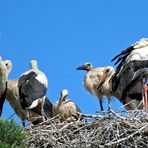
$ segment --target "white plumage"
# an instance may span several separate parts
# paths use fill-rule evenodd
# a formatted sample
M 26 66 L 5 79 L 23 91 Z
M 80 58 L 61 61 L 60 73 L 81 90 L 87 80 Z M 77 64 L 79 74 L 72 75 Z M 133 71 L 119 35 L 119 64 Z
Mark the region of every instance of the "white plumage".
M 131 61 L 138 60 L 148 60 L 148 39 L 142 38 L 144 39 L 142 39 L 131 46 L 135 49 L 134 50 L 133 49 L 127 57 L 126 60 L 127 63 Z

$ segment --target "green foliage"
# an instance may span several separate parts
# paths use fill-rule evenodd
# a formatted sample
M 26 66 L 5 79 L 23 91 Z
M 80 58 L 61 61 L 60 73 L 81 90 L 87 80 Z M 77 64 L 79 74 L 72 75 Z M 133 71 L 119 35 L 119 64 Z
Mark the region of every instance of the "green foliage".
M 23 141 L 24 140 L 28 137 L 27 133 L 22 129 L 24 128 L 20 126 L 16 123 L 15 123 L 14 119 L 9 120 L 5 119 L 1 120 L 3 119 L 0 119 L 0 148 L 14 148 L 18 147 L 21 148 L 25 148 L 25 145 Z

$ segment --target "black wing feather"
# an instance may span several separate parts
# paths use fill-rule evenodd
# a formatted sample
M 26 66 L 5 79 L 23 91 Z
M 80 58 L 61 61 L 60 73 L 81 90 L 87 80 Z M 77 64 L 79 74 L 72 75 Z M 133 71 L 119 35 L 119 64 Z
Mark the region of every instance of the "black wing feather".
M 124 64 L 127 57 L 131 52 L 133 49 L 134 51 L 134 46 L 131 46 L 129 47 L 121 52 L 121 53 L 114 57 L 111 61 L 117 60 L 114 65 L 117 65 L 118 64 L 116 71 L 116 75 L 117 75 L 121 68 L 123 64 Z
M 143 78 L 139 76 L 141 75 L 142 76 L 147 74 L 148 65 L 148 61 L 146 60 L 142 61 L 134 60 L 135 61 L 131 61 L 127 64 L 126 64 L 122 70 L 122 72 L 120 72 L 120 74 L 116 72 L 112 79 L 112 90 L 115 91 L 116 91 L 119 86 L 121 88 L 118 88 L 122 91 L 123 91 L 127 88 L 128 90 L 129 85 L 135 85 L 130 83 L 134 83 L 135 80 L 136 82 L 137 76 L 140 80 L 141 79 Z
M 124 50 L 119 54 L 114 57 L 111 61 L 113 61 L 120 58 L 121 57 L 125 55 L 129 55 L 132 50 L 134 50 L 134 46 L 131 46 L 129 47 Z
M 124 89 L 121 99 L 122 101 L 125 97 L 126 99 L 126 96 L 131 96 L 134 94 L 130 94 L 130 89 L 139 82 L 147 75 L 148 75 L 148 68 L 144 68 L 142 69 L 138 69 L 140 70 L 136 71 L 134 76 L 132 80 L 129 84 L 130 85 L 126 85 L 128 86 Z M 142 93 L 141 96 L 140 98 L 142 98 Z M 139 97 L 135 98 L 136 99 Z

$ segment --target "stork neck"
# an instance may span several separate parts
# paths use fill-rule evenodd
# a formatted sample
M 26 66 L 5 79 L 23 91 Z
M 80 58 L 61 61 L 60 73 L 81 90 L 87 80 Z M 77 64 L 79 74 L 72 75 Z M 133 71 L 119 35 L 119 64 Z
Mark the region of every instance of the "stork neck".
M 8 78 L 8 74 L 5 70 L 5 73 L 4 71 L 0 71 L 0 84 L 6 83 L 6 82 Z
M 37 71 L 38 69 L 38 64 L 36 60 L 32 60 L 30 64 L 30 67 L 35 70 Z
M 0 61 L 0 83 L 6 82 L 8 76 L 7 72 L 8 74 L 7 69 L 3 61 L 1 59 Z
M 64 101 L 65 101 L 66 97 L 67 96 L 61 96 L 60 101 L 60 103 Z
M 85 70 L 88 71 L 86 72 L 90 72 L 93 68 L 89 68 Z
M 12 68 L 11 68 L 7 70 L 7 75 L 9 75 L 10 71 L 11 73 Z

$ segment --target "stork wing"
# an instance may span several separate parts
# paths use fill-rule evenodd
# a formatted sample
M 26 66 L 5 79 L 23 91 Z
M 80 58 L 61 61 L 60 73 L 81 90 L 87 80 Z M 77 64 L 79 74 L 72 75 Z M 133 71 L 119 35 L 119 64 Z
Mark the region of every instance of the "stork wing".
M 45 104 L 44 102 L 43 108 L 44 112 L 47 117 L 52 117 L 52 104 L 46 96 L 45 100 Z M 38 106 L 30 110 L 42 116 L 41 105 L 40 103 Z
M 107 77 L 113 73 L 114 73 L 114 69 L 112 67 L 108 66 L 107 67 L 92 69 L 94 70 L 90 73 L 89 78 L 92 83 L 93 87 L 94 88 L 98 90 L 100 89 L 106 80 L 106 76 Z
M 18 87 L 19 85 L 19 91 L 21 102 L 23 108 L 28 107 L 32 104 L 32 102 L 39 98 L 41 98 L 46 94 L 47 88 L 46 86 L 37 79 L 38 75 L 36 76 L 34 75 L 33 71 L 30 71 L 30 72 L 24 75 L 23 75 L 20 77 Z
M 93 69 L 93 71 L 89 72 L 86 79 L 85 78 L 85 83 L 84 83 L 87 90 L 89 90 L 89 92 L 95 94 L 95 92 L 98 88 L 102 80 L 103 70 L 101 69 L 102 70 L 98 69 L 100 70 L 96 69 Z
M 118 63 L 117 70 L 118 71 L 119 71 L 121 67 L 125 62 L 127 57 L 131 52 L 131 51 L 135 49 L 133 48 L 135 47 L 131 46 L 129 47 L 121 52 L 121 53 L 115 56 L 111 61 L 113 61 L 117 60 L 115 63 L 116 66 Z
M 126 49 L 124 50 L 119 54 L 114 57 L 111 61 L 117 60 L 117 63 L 116 61 L 115 65 L 122 61 L 123 60 L 130 54 L 132 50 L 145 47 L 148 46 L 148 39 L 146 38 L 144 38 L 139 41 L 135 43 Z
M 123 91 L 121 99 L 122 100 L 128 96 L 131 98 L 138 100 L 142 100 L 142 94 L 141 83 L 137 83 L 140 82 L 147 74 L 148 76 L 148 68 L 144 68 L 144 69 L 137 70 L 135 73 L 133 78 L 127 86 Z
M 34 78 L 33 78 L 29 80 L 23 85 L 22 85 L 21 89 L 21 93 L 23 94 L 34 101 L 39 98 L 42 98 L 45 94 L 47 90 L 47 88 L 46 88 L 39 82 Z
M 43 108 L 45 113 L 47 117 L 52 117 L 52 111 L 53 105 L 52 104 L 46 96 L 45 101 Z
M 119 72 L 126 61 L 128 62 L 134 60 L 144 60 L 148 59 L 148 48 L 147 50 L 148 44 L 148 39 L 141 39 L 141 40 L 137 42 L 121 52 L 121 53 L 115 56 L 112 60 L 113 61 L 118 60 L 115 63 L 116 66 L 118 64 L 117 68 L 117 72 Z
M 131 88 L 132 87 L 136 87 L 135 86 L 141 79 L 142 81 L 143 77 L 148 75 L 148 62 L 147 60 L 145 61 L 130 61 L 128 64 L 124 65 L 124 69 L 120 73 L 117 77 L 117 75 L 113 77 L 112 81 L 113 89 L 114 90 L 116 90 L 118 87 L 123 93 L 124 96 L 126 92 L 127 94 Z M 140 90 L 136 90 L 136 88 L 135 88 L 135 92 Z
M 112 59 L 112 61 L 117 60 L 117 63 L 116 61 L 115 65 L 118 64 L 115 75 L 114 74 L 113 81 L 113 85 L 112 87 L 114 91 L 116 90 L 119 85 L 121 85 L 120 89 L 123 90 L 128 86 L 133 77 L 135 72 L 140 69 L 146 67 L 148 67 L 147 61 L 148 59 L 148 39 L 141 39 L 141 40 L 137 42 L 123 51 Z

